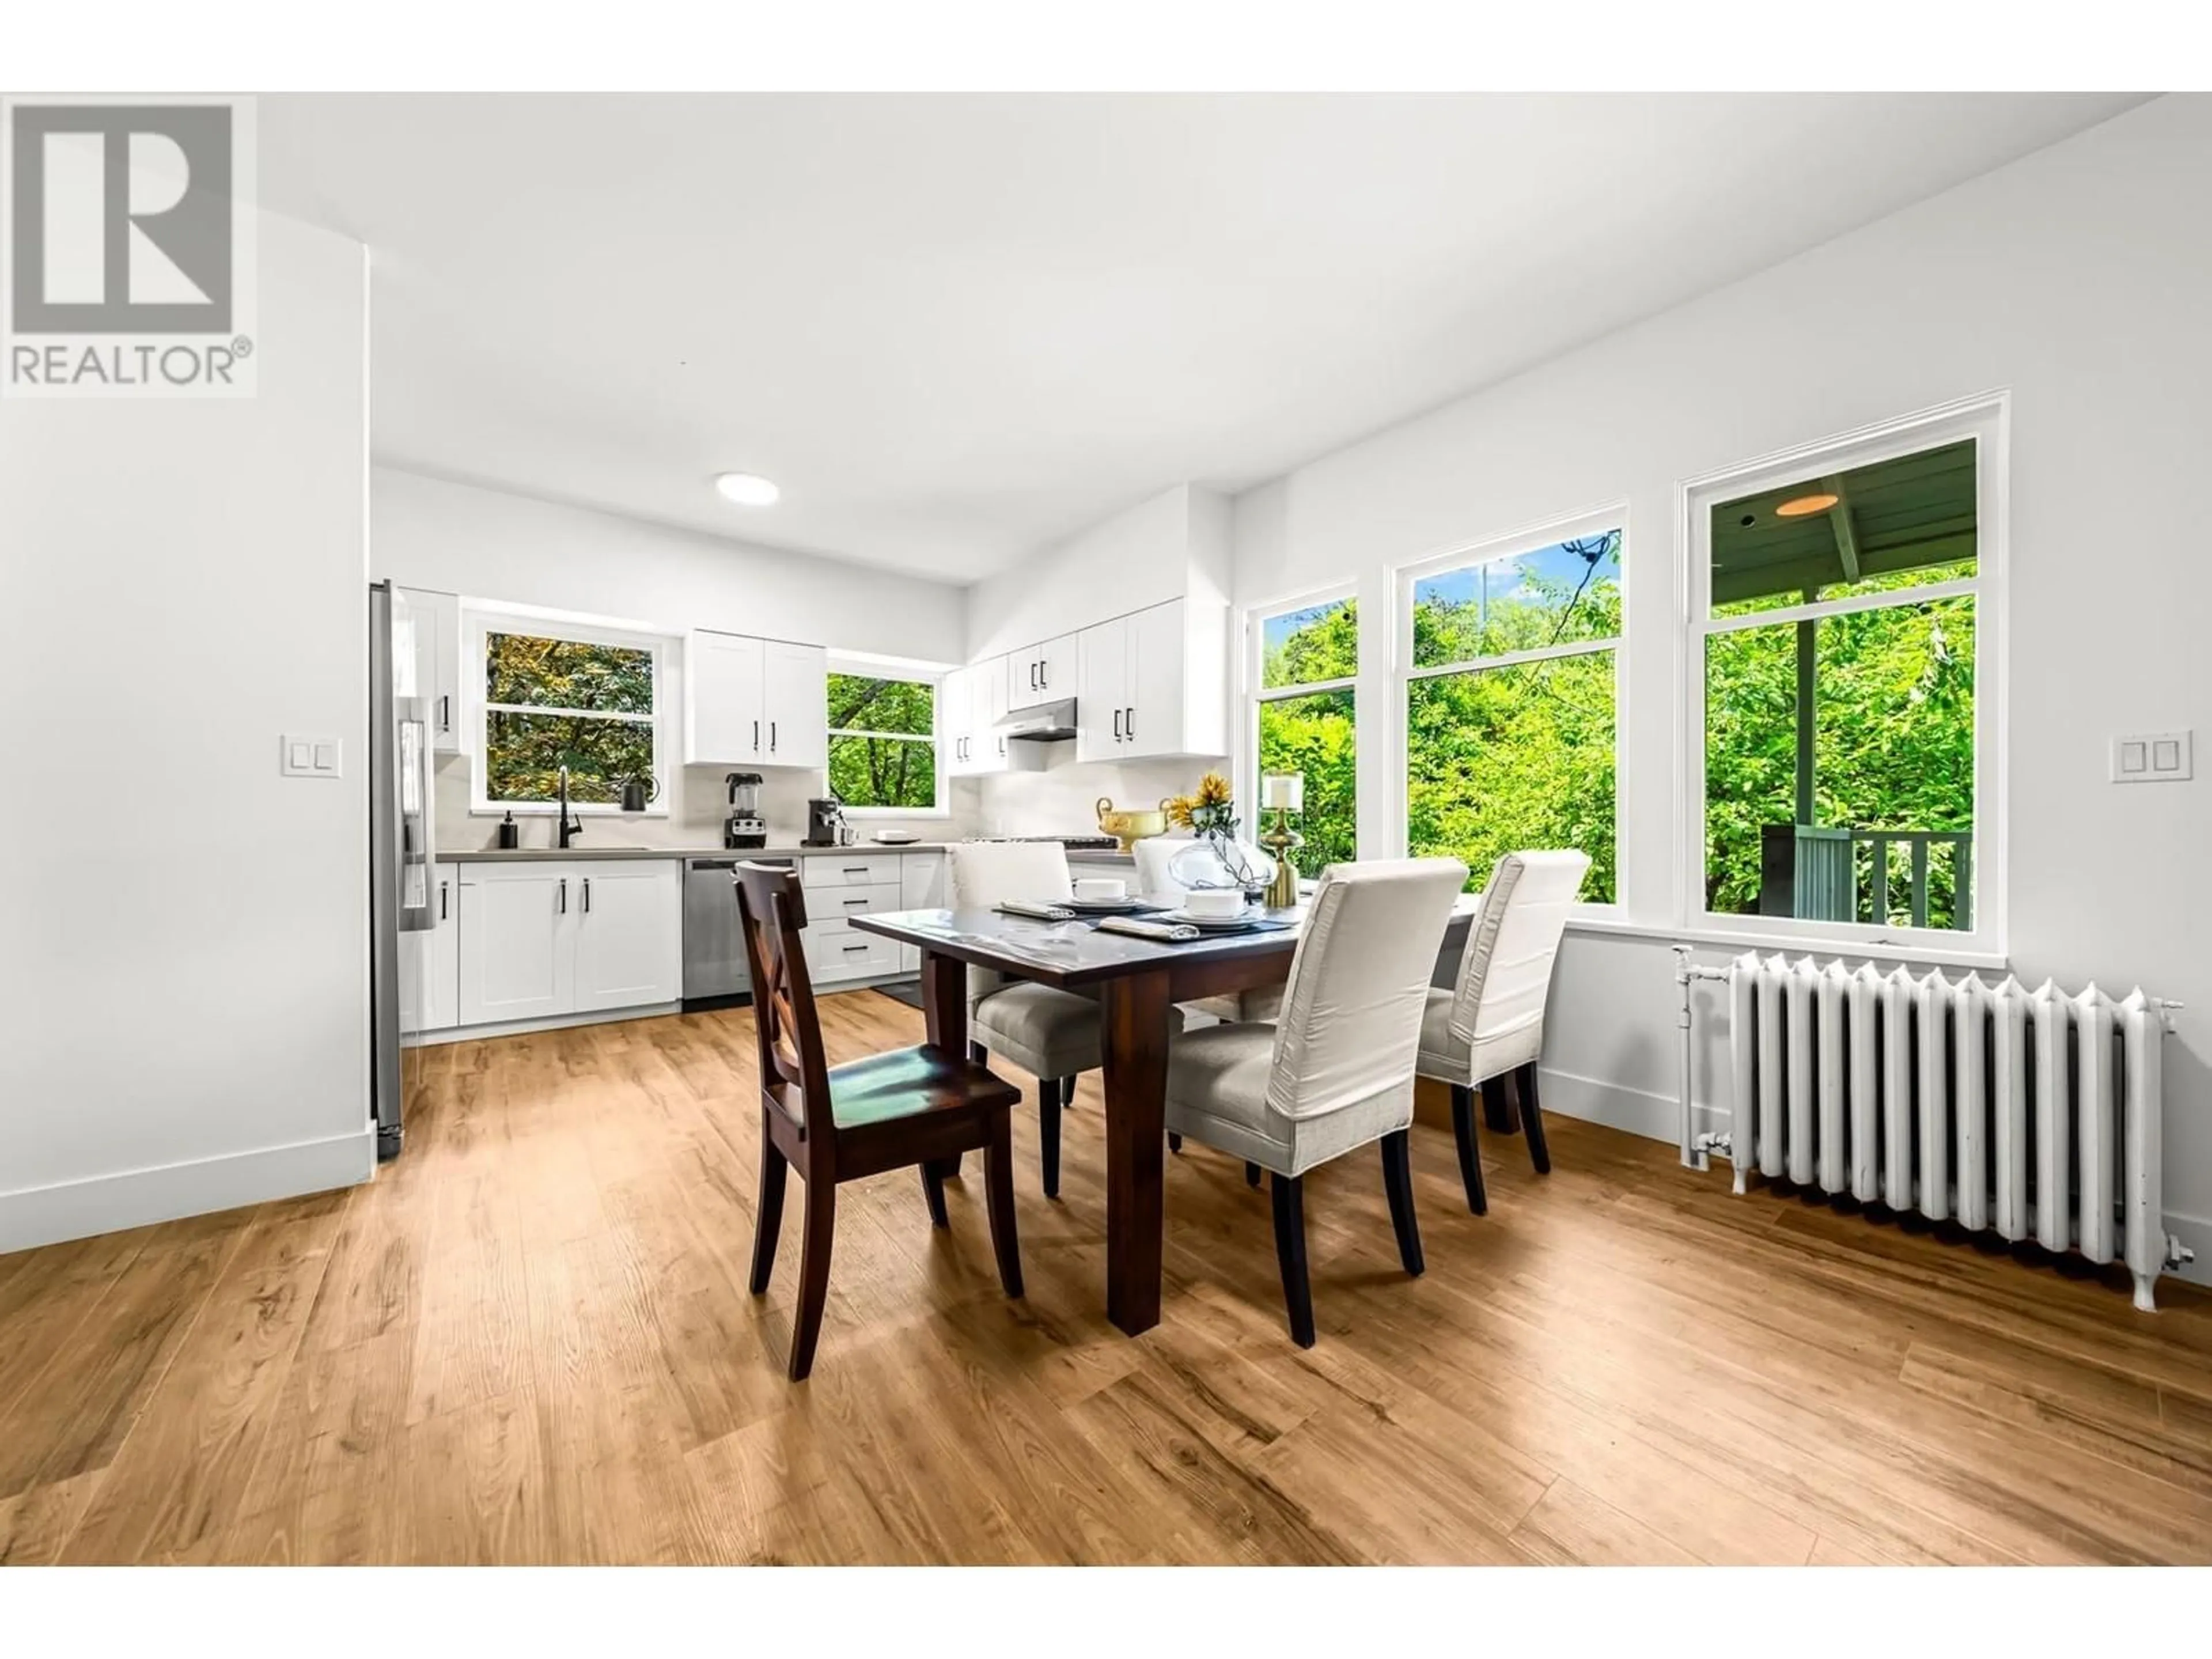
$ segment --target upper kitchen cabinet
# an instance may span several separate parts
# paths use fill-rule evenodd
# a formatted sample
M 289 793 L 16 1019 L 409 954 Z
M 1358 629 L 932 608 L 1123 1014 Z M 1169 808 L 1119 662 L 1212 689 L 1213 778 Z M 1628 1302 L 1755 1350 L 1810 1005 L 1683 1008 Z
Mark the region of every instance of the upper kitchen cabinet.
M 404 684 L 395 686 L 395 695 L 423 699 L 435 752 L 455 752 L 460 749 L 460 611 L 458 595 L 416 589 L 396 588 L 395 638 L 411 641 L 411 650 L 403 645 L 395 650 L 395 668 Z
M 1079 641 L 1078 760 L 1092 761 L 1188 755 L 1215 756 L 1228 752 L 1228 616 L 1225 605 L 1195 599 L 1171 600 L 1083 630 Z
M 1076 694 L 1078 672 L 1078 637 L 1070 633 L 1017 651 L 1007 657 L 1008 709 L 1019 710 L 1059 701 Z
M 824 648 L 702 630 L 689 635 L 684 654 L 684 757 L 686 764 L 747 763 L 820 769 L 826 764 L 826 653 Z
M 998 656 L 946 675 L 941 730 L 947 746 L 946 767 L 949 776 L 977 776 L 1017 769 L 1032 769 L 1042 762 L 1029 752 L 1036 746 L 1010 739 L 999 727 L 1010 711 L 1010 659 Z
M 823 647 L 769 641 L 764 651 L 763 700 L 767 719 L 768 750 L 761 758 L 766 764 L 820 769 L 827 764 L 827 653 Z

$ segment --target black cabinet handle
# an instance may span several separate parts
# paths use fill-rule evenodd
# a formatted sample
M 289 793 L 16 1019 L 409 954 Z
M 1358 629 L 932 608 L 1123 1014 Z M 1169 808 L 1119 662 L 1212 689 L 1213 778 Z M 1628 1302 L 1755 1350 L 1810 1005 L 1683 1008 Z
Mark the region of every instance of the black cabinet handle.
M 444 921 L 448 916 L 448 883 L 441 880 L 439 884 L 440 903 L 440 920 Z
M 589 878 L 582 879 L 581 902 L 581 910 L 587 915 L 590 910 L 590 890 Z
M 845 908 L 865 908 L 870 901 L 866 898 L 851 898 L 842 901 Z
M 565 915 L 567 908 L 567 897 L 568 884 L 564 877 L 558 881 L 558 914 Z
M 439 699 L 439 709 L 438 726 L 441 732 L 450 732 L 452 728 L 450 708 L 451 695 L 441 695 Z
M 752 745 L 757 754 L 760 746 L 760 721 L 757 720 L 753 722 L 754 732 Z
M 772 719 L 769 724 L 769 732 L 770 735 L 769 744 L 770 750 L 773 753 L 776 747 L 776 724 Z
M 1126 718 L 1125 721 L 1126 737 L 1125 740 L 1133 742 L 1134 738 L 1134 713 L 1133 707 L 1130 707 L 1126 709 Z
M 865 945 L 842 946 L 843 953 L 847 954 L 858 953 L 865 953 L 870 948 Z
M 1048 690 L 1048 667 L 1047 659 L 1041 659 L 1037 666 L 1038 678 L 1040 689 Z

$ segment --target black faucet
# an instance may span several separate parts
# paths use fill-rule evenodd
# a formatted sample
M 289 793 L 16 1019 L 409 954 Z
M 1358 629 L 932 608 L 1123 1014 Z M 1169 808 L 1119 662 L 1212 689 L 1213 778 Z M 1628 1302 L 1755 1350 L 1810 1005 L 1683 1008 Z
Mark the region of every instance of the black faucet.
M 581 834 L 583 827 L 580 821 L 572 817 L 569 802 L 569 769 L 564 764 L 558 769 L 558 787 L 559 791 L 557 838 L 558 848 L 565 851 L 571 846 L 575 837 Z

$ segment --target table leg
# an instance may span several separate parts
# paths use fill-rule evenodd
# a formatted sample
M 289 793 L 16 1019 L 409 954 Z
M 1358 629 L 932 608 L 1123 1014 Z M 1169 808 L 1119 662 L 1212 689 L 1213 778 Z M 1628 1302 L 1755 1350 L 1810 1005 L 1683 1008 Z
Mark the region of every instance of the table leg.
M 1159 1317 L 1164 1223 L 1164 1097 L 1169 1047 L 1170 975 L 1164 970 L 1107 980 L 1101 988 L 1107 1152 L 1108 1312 L 1115 1326 L 1135 1336 L 1156 1325 Z
M 965 964 L 953 957 L 925 951 L 921 957 L 920 975 L 928 1044 L 963 1057 L 968 1048 Z
M 964 1058 L 968 1052 L 965 964 L 950 956 L 924 951 L 921 957 L 920 975 L 928 1045 Z M 938 1181 L 961 1176 L 963 1159 L 959 1154 L 929 1164 L 929 1173 Z

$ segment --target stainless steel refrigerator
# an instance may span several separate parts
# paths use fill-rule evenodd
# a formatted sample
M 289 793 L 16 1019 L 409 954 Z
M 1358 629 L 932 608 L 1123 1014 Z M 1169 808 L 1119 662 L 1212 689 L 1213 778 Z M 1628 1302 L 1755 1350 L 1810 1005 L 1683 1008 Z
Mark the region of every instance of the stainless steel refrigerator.
M 434 848 L 432 744 L 428 698 L 417 696 L 416 639 L 404 601 L 387 582 L 369 589 L 370 677 L 369 699 L 372 1095 L 380 1160 L 397 1156 L 404 1140 L 404 1104 L 418 1051 L 404 1044 L 420 1017 L 402 993 L 402 956 L 411 945 L 406 936 L 428 933 L 439 924 L 433 902 Z

